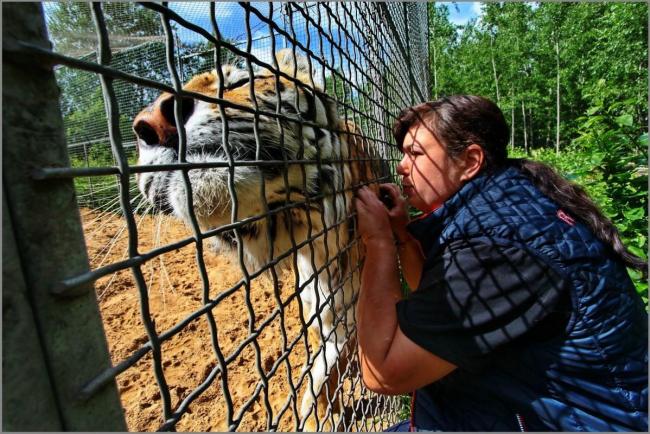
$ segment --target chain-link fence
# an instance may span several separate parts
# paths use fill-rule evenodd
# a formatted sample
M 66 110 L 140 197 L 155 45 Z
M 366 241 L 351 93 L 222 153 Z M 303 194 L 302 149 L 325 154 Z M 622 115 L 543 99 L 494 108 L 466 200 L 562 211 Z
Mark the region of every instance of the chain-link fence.
M 354 316 L 363 252 L 355 233 L 352 196 L 356 187 L 389 181 L 398 154 L 390 135 L 391 123 L 401 108 L 428 99 L 427 8 L 420 3 L 176 3 L 44 3 L 44 12 L 54 51 L 33 47 L 21 48 L 55 66 L 70 163 L 66 168 L 42 167 L 35 172 L 40 181 L 73 178 L 92 270 L 68 276 L 55 285 L 60 295 L 94 281 L 113 365 L 83 386 L 82 395 L 88 398 L 116 379 L 130 430 L 380 430 L 404 416 L 403 399 L 376 395 L 364 389 L 357 368 Z

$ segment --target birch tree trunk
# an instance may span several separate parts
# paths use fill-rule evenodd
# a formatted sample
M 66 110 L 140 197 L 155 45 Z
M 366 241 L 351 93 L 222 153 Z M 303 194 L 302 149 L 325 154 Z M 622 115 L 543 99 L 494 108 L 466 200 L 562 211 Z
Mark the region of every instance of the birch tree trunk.
M 490 41 L 491 51 L 491 60 L 493 72 L 496 91 L 497 105 L 500 105 L 500 96 L 498 78 L 495 61 L 493 45 L 494 40 L 494 36 L 491 36 Z
M 435 38 L 434 37 L 433 44 L 433 73 L 434 89 L 435 99 L 438 99 L 438 94 L 437 73 L 437 51 L 435 42 Z M 434 31 L 434 36 L 435 34 L 435 29 Z
M 534 132 L 533 117 L 532 108 L 528 107 L 529 120 L 528 122 L 530 134 L 530 143 L 531 147 L 535 145 Z
M 438 95 L 437 72 L 437 58 L 436 35 L 436 24 L 437 20 L 432 20 L 435 22 L 431 28 L 432 34 L 429 42 L 432 47 L 433 53 L 432 51 L 433 63 L 433 81 L 434 95 L 435 99 L 438 99 Z M 431 15 L 429 19 L 431 21 Z
M 524 147 L 526 155 L 529 155 L 528 143 L 527 138 L 526 114 L 525 109 L 525 104 L 523 99 L 522 98 L 521 106 L 522 110 L 523 122 L 524 145 Z
M 512 104 L 511 109 L 511 137 L 510 141 L 511 145 L 511 149 L 514 150 L 515 130 L 515 104 L 513 98 L 513 93 L 514 93 L 512 88 L 511 86 L 510 93 L 510 99 Z
M 560 74 L 559 51 L 559 38 L 557 38 L 555 46 L 556 52 L 556 154 L 560 154 Z

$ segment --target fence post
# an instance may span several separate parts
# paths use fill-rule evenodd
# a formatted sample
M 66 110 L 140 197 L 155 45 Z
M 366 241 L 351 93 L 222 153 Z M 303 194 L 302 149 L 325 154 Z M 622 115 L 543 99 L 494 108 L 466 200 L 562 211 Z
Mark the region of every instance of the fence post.
M 79 393 L 82 387 L 110 365 L 106 342 L 92 284 L 79 288 L 71 298 L 53 296 L 51 289 L 59 280 L 88 271 L 89 266 L 72 179 L 37 181 L 30 176 L 31 170 L 41 167 L 65 167 L 69 165 L 59 104 L 59 92 L 51 65 L 37 57 L 20 55 L 20 43 L 49 48 L 41 3 L 3 3 L 3 198 L 3 230 L 12 230 L 16 248 L 9 258 L 3 257 L 3 267 L 14 261 L 13 274 L 3 273 L 3 293 L 21 294 L 21 280 L 25 289 L 19 307 L 11 311 L 14 315 L 3 314 L 3 336 L 19 336 L 17 328 L 31 322 L 34 328 L 26 333 L 30 340 L 8 339 L 3 346 L 3 367 L 11 368 L 11 372 L 3 371 L 3 383 L 13 390 L 3 390 L 3 409 L 8 411 L 3 418 L 3 426 L 21 431 L 35 429 L 24 421 L 46 416 L 38 430 L 103 431 L 112 430 L 125 431 L 126 427 L 115 384 L 111 383 L 84 401 Z M 21 390 L 14 389 L 9 377 L 16 375 L 22 379 Z M 28 367 L 38 366 L 41 375 L 28 376 Z M 4 364 L 8 354 L 12 354 L 13 364 Z M 38 346 L 43 357 L 34 363 L 31 358 L 39 359 Z M 14 401 L 7 401 L 8 393 Z M 22 367 L 19 358 L 24 358 Z
M 3 420 L 2 431 L 33 431 L 62 430 L 61 423 L 37 329 L 33 312 L 30 304 L 9 216 L 3 193 L 2 251 L 3 259 L 3 289 L 2 293 L 3 315 L 2 340 L 3 344 L 3 354 L 2 365 L 3 377 L 2 388 L 3 392 L 2 405 Z

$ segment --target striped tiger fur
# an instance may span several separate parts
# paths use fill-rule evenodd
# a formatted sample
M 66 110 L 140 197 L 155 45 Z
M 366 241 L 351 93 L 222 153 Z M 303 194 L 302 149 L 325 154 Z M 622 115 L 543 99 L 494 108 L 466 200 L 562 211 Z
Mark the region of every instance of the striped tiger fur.
M 259 269 L 297 245 L 297 274 L 301 301 L 306 320 L 311 326 L 311 336 L 324 337 L 323 347 L 309 369 L 312 393 L 303 393 L 300 412 L 306 430 L 319 428 L 313 417 L 307 418 L 317 403 L 320 418 L 332 396 L 324 396 L 323 386 L 329 375 L 331 385 L 336 387 L 336 376 L 331 370 L 344 356 L 354 332 L 354 300 L 359 280 L 361 245 L 349 246 L 354 235 L 353 202 L 354 188 L 386 174 L 386 168 L 370 158 L 375 154 L 356 126 L 339 118 L 335 102 L 312 83 L 308 61 L 302 57 L 294 56 L 291 50 L 282 50 L 276 56 L 279 70 L 297 79 L 299 83 L 263 69 L 255 73 L 252 80 L 247 71 L 232 65 L 223 65 L 223 99 L 236 105 L 274 113 L 279 104 L 280 113 L 307 123 L 255 113 L 225 104 L 220 105 L 193 99 L 183 100 L 183 116 L 186 134 L 186 160 L 191 163 L 263 160 L 288 163 L 238 165 L 231 176 L 228 166 L 189 171 L 194 212 L 202 230 L 210 230 L 232 223 L 233 191 L 237 203 L 235 221 L 272 214 L 252 221 L 238 228 L 248 270 Z M 178 162 L 178 134 L 175 126 L 173 95 L 165 93 L 135 117 L 133 127 L 138 138 L 139 165 L 156 165 Z M 138 186 L 142 194 L 159 209 L 189 222 L 186 191 L 181 170 L 138 174 Z M 184 86 L 185 90 L 214 97 L 218 95 L 220 78 L 216 71 L 197 75 Z M 213 237 L 216 251 L 236 251 L 238 242 L 234 230 L 226 230 Z M 297 164 L 294 160 L 323 160 L 319 163 Z M 229 152 L 222 145 L 226 132 Z M 227 120 L 227 132 L 224 128 L 222 109 Z

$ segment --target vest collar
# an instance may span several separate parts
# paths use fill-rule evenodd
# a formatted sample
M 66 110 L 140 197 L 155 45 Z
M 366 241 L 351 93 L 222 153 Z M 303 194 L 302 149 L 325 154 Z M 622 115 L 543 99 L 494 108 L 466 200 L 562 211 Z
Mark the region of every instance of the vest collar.
M 438 238 L 442 231 L 454 218 L 457 212 L 469 203 L 478 194 L 488 188 L 492 185 L 510 177 L 517 171 L 511 167 L 489 174 L 481 174 L 466 183 L 453 195 L 437 209 L 421 216 L 412 221 L 407 225 L 407 229 L 415 238 L 419 240 L 425 254 L 438 244 Z

